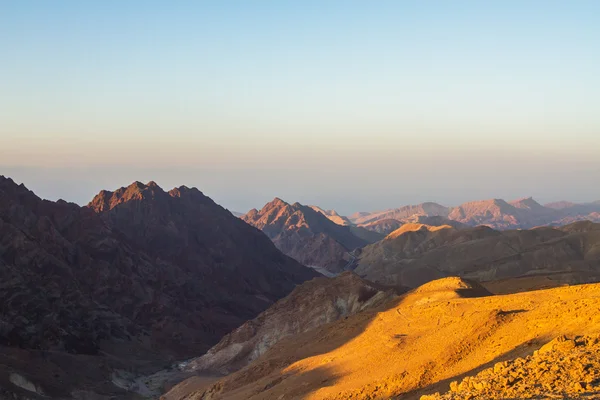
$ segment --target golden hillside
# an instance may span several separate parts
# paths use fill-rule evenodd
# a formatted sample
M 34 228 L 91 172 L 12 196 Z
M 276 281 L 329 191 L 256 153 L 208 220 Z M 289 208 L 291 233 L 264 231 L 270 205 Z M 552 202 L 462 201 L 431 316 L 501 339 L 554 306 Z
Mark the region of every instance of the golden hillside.
M 255 362 L 235 373 L 183 397 L 187 399 L 265 399 L 345 400 L 350 399 L 418 399 L 421 395 L 448 391 L 450 382 L 474 374 L 499 362 L 529 355 L 557 336 L 596 335 L 600 333 L 600 283 L 505 295 L 491 295 L 480 285 L 457 278 L 444 278 L 422 286 L 373 311 L 367 311 L 281 341 Z

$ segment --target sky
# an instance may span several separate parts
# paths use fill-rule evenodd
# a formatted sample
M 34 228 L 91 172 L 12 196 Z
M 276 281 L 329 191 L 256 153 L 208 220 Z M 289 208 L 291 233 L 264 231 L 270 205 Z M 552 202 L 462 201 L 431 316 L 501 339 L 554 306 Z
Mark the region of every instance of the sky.
M 430 200 L 453 206 L 472 199 L 533 197 L 543 202 L 566 199 L 582 202 L 600 198 L 600 1 L 334 1 L 232 1 L 134 1 L 0 0 L 0 174 L 12 177 L 45 198 L 86 204 L 98 191 L 153 180 L 166 189 L 181 185 L 194 186 L 227 208 L 238 211 L 259 208 L 275 196 L 346 213 L 383 209 Z

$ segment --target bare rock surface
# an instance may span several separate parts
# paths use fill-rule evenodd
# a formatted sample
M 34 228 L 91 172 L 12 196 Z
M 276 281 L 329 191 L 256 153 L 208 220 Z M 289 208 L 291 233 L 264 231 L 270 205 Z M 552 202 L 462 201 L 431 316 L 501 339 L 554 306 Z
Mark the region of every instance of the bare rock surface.
M 282 252 L 305 265 L 323 268 L 334 273 L 342 272 L 350 259 L 347 253 L 380 239 L 379 235 L 373 238 L 360 233 L 354 234 L 351 226 L 342 226 L 330 220 L 326 215 L 310 206 L 305 206 L 298 203 L 290 204 L 278 198 L 276 198 L 259 210 L 253 209 L 243 216 L 243 220 L 261 230 L 269 237 Z
M 543 346 L 531 355 L 498 363 L 474 376 L 467 376 L 461 381 L 450 382 L 450 391 L 443 394 L 423 395 L 420 400 L 495 399 L 552 399 L 557 398 L 580 399 L 592 399 L 600 397 L 600 337 L 596 336 L 575 337 L 570 339 L 563 335 L 556 338 Z
M 9 178 L 0 177 L 0 351 L 0 381 L 5 388 L 34 397 L 42 392 L 51 397 L 70 397 L 74 391 L 120 396 L 126 393 L 111 382 L 113 372 L 118 369 L 151 372 L 180 359 L 203 353 L 227 333 L 247 320 L 253 318 L 301 283 L 319 275 L 279 252 L 264 234 L 235 217 L 196 189 L 181 187 L 166 193 L 154 183 L 143 184 L 138 182 L 114 192 L 102 191 L 87 208 L 63 201 L 54 202 L 41 199 L 22 185 L 18 185 Z

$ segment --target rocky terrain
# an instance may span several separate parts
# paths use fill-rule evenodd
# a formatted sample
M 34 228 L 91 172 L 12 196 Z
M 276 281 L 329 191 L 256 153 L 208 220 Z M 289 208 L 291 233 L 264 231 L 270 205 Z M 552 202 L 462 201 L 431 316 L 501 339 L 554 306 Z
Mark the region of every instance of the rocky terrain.
M 456 390 L 443 398 L 493 398 L 495 394 L 512 393 L 517 396 L 495 398 L 536 398 L 535 393 L 557 394 L 556 399 L 568 395 L 594 398 L 600 366 L 596 355 L 600 330 L 600 315 L 594 311 L 600 307 L 599 284 L 572 286 L 500 296 L 493 295 L 477 284 L 456 278 L 445 278 L 427 284 L 381 306 L 282 340 L 261 357 L 242 369 L 180 398 L 233 400 L 282 399 L 338 400 L 347 399 L 418 399 L 422 396 Z M 576 339 L 568 343 L 564 339 L 551 340 L 564 335 Z M 539 376 L 540 387 L 536 386 L 537 379 L 527 380 L 529 376 Z M 468 378 L 465 385 L 463 378 L 479 374 L 476 378 Z M 504 393 L 503 385 L 511 384 Z M 493 376 L 487 371 L 497 369 Z
M 456 381 L 450 382 L 450 391 L 444 394 L 424 395 L 420 400 L 489 399 L 530 399 L 549 398 L 590 399 L 600 397 L 600 336 L 579 336 L 569 339 L 563 335 L 556 338 L 528 356 L 498 363 L 474 376 L 465 377 L 461 382 Z
M 600 224 L 588 222 L 578 222 L 564 227 L 548 227 L 524 230 L 497 231 L 484 226 L 465 229 L 457 229 L 450 227 L 427 227 L 423 225 L 407 224 L 378 243 L 365 247 L 357 258 L 355 272 L 369 280 L 383 284 L 415 287 L 428 281 L 446 276 L 460 276 L 482 282 L 522 277 L 547 277 L 546 285 L 557 284 L 595 282 L 600 280 Z
M 145 372 L 206 351 L 225 334 L 255 316 L 292 291 L 296 285 L 314 277 L 316 273 L 279 252 L 261 232 L 241 221 L 197 190 L 184 187 L 165 192 L 152 182 L 146 185 L 137 182 L 114 192 L 102 191 L 87 208 L 62 201 L 54 202 L 42 200 L 22 185 L 15 184 L 11 179 L 0 177 L 0 354 L 0 380 L 3 388 L 20 391 L 35 387 L 37 392 L 57 397 L 74 395 L 78 390 L 110 395 L 126 395 L 112 382 L 112 374 L 118 369 Z M 11 380 L 12 373 L 21 376 Z M 15 381 L 29 383 L 18 386 Z
M 197 373 L 226 374 L 237 371 L 264 354 L 273 346 L 284 338 L 305 332 L 340 319 L 380 305 L 395 297 L 395 292 L 364 280 L 350 272 L 345 272 L 334 279 L 316 278 L 297 287 L 292 293 L 276 303 L 256 318 L 247 322 L 226 336 L 203 356 L 186 362 L 185 371 L 193 371 Z
M 282 252 L 295 259 L 304 265 L 321 268 L 333 273 L 340 273 L 351 258 L 347 253 L 379 239 L 379 235 L 370 241 L 368 236 L 353 233 L 352 227 L 339 225 L 333 222 L 326 216 L 310 207 L 298 203 L 290 204 L 280 199 L 276 198 L 259 210 L 253 209 L 241 218 L 248 223 L 262 230 L 275 244 Z
M 375 212 L 361 212 L 351 215 L 348 219 L 356 225 L 385 234 L 391 233 L 394 224 L 415 223 L 422 223 L 430 225 L 440 225 L 447 224 L 458 228 L 447 221 L 452 221 L 463 226 L 473 226 L 485 225 L 499 230 L 510 229 L 529 229 L 535 227 L 547 225 L 558 226 L 582 220 L 589 220 L 595 222 L 600 222 L 600 202 L 578 204 L 564 201 L 542 205 L 529 197 L 510 202 L 500 199 L 493 199 L 468 202 L 455 207 L 447 207 L 434 203 L 428 203 Z M 395 229 L 400 226 L 396 224 Z

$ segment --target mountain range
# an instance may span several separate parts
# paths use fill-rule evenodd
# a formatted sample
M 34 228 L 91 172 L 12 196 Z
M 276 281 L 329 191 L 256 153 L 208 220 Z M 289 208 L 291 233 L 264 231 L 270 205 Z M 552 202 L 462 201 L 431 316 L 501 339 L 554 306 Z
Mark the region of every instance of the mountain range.
M 221 337 L 246 321 L 255 317 L 299 284 L 319 274 L 279 252 L 268 238 L 258 230 L 248 225 L 198 191 L 184 186 L 165 192 L 153 182 L 143 184 L 138 182 L 115 191 L 101 191 L 86 208 L 60 200 L 56 202 L 42 200 L 24 186 L 0 176 L 0 348 L 0 387 L 13 387 L 17 393 L 24 387 L 14 382 L 33 382 L 42 389 L 34 392 L 54 397 L 122 396 L 127 393 L 111 383 L 111 374 L 120 369 L 142 371 L 202 353 L 218 342 Z M 28 368 L 26 359 L 37 366 Z
M 0 179 L 0 398 L 39 400 L 46 398 L 86 400 L 155 398 L 164 393 L 164 399 L 280 399 L 417 398 L 422 394 L 444 399 L 472 393 L 503 393 L 509 386 L 502 379 L 485 386 L 480 375 L 468 377 L 476 368 L 487 378 L 491 361 L 509 360 L 497 370 L 500 377 L 535 375 L 545 362 L 563 363 L 563 353 L 536 358 L 532 372 L 515 368 L 534 359 L 518 359 L 548 342 L 555 335 L 600 334 L 600 322 L 594 316 L 598 285 L 558 287 L 600 281 L 600 223 L 600 203 L 578 204 L 563 202 L 542 205 L 530 198 L 509 202 L 499 199 L 471 202 L 452 208 L 430 203 L 345 217 L 332 210 L 274 199 L 259 210 L 254 209 L 239 218 L 194 188 L 181 186 L 166 192 L 154 182 L 132 184 L 112 191 L 102 190 L 84 208 L 70 202 L 44 200 L 6 177 Z M 548 393 L 589 389 L 600 376 L 600 359 L 584 358 L 596 349 L 593 336 L 584 339 L 557 339 L 548 347 L 581 346 L 580 356 L 593 366 L 581 372 L 579 385 L 549 387 Z M 545 378 L 563 382 L 554 370 Z M 466 379 L 448 388 L 449 379 Z
M 332 221 L 340 225 L 361 227 L 379 233 L 387 235 L 405 223 L 422 223 L 430 225 L 452 224 L 451 221 L 469 226 L 485 225 L 495 229 L 527 229 L 539 226 L 551 225 L 553 226 L 562 225 L 581 220 L 600 222 L 600 201 L 588 203 L 575 203 L 564 201 L 542 205 L 530 197 L 508 202 L 501 199 L 493 199 L 467 202 L 455 207 L 447 207 L 437 203 L 429 202 L 380 211 L 370 212 L 357 212 L 345 218 L 334 210 L 324 210 L 315 206 L 311 207 L 326 216 Z

